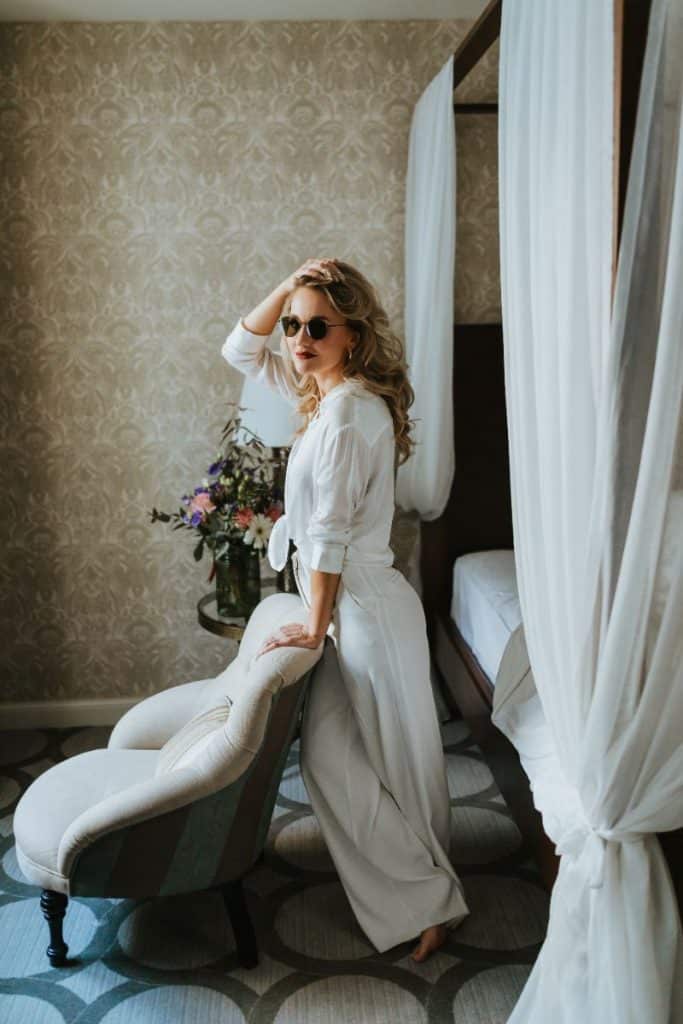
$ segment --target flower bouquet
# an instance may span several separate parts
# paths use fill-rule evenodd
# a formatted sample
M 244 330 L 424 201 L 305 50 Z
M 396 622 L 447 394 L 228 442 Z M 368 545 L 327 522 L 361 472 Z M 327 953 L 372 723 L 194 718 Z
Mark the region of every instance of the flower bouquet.
M 202 558 L 206 546 L 214 557 L 208 582 L 216 577 L 217 612 L 221 616 L 247 618 L 260 601 L 261 589 L 259 556 L 265 552 L 273 525 L 284 510 L 281 467 L 267 455 L 265 446 L 253 432 L 242 426 L 238 405 L 237 412 L 232 414 L 222 431 L 221 446 L 207 471 L 208 475 L 192 493 L 181 495 L 182 509 L 171 514 L 152 509 L 150 521 L 175 522 L 173 529 L 190 529 L 200 536 L 193 552 L 196 562 Z M 240 430 L 249 437 L 245 444 L 238 444 L 236 438 Z

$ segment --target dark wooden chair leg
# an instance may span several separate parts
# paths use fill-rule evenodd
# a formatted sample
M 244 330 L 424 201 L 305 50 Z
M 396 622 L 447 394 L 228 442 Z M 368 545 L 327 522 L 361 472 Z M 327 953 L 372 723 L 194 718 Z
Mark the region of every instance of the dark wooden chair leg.
M 237 949 L 238 960 L 241 967 L 252 968 L 258 965 L 258 948 L 255 934 L 245 899 L 241 879 L 237 879 L 222 886 L 223 897 L 233 930 Z
M 51 966 L 56 967 L 64 966 L 67 959 L 68 945 L 63 941 L 62 922 L 65 915 L 68 902 L 68 898 L 65 894 L 50 890 L 43 890 L 40 901 L 41 910 L 49 925 L 50 937 L 50 944 L 47 948 L 46 952 Z

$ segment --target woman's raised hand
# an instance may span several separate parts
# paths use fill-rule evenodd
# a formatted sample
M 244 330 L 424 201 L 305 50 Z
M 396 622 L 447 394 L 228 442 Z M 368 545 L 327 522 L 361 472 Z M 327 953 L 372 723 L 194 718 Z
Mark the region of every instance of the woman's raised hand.
M 285 302 L 295 288 L 308 281 L 319 281 L 325 284 L 346 279 L 334 258 L 307 259 L 293 274 L 292 274 L 280 284 L 242 320 L 244 327 L 253 333 L 267 337 L 271 334 L 279 318 Z
M 329 283 L 333 281 L 344 280 L 344 274 L 337 265 L 335 258 L 318 258 L 305 260 L 298 269 L 283 282 L 287 293 L 291 292 L 302 283 L 302 278 L 309 277 L 319 280 L 323 283 Z

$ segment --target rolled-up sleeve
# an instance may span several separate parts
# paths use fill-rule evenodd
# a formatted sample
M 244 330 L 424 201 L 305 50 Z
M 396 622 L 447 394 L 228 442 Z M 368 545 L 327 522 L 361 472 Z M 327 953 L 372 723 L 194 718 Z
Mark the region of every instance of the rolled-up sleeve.
M 370 449 L 368 443 L 357 427 L 350 423 L 332 429 L 322 438 L 315 466 L 315 482 L 316 506 L 307 529 L 307 535 L 312 543 L 311 568 L 330 573 L 340 573 L 343 567 L 345 552 L 351 540 L 354 520 L 367 490 L 370 472 Z
M 223 343 L 221 353 L 227 362 L 241 372 L 282 395 L 288 401 L 296 404 L 299 400 L 299 396 L 294 385 L 288 377 L 282 355 L 271 350 L 267 344 L 269 336 L 257 334 L 247 329 L 240 318 Z

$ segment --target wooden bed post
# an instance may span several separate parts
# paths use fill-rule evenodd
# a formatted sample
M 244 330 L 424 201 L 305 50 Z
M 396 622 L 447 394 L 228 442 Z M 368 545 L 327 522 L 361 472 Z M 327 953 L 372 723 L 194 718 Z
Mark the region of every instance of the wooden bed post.
M 614 123 L 613 226 L 612 296 L 614 292 L 618 254 L 621 235 L 631 153 L 634 135 L 640 83 L 652 0 L 614 0 L 615 55 L 614 60 Z

